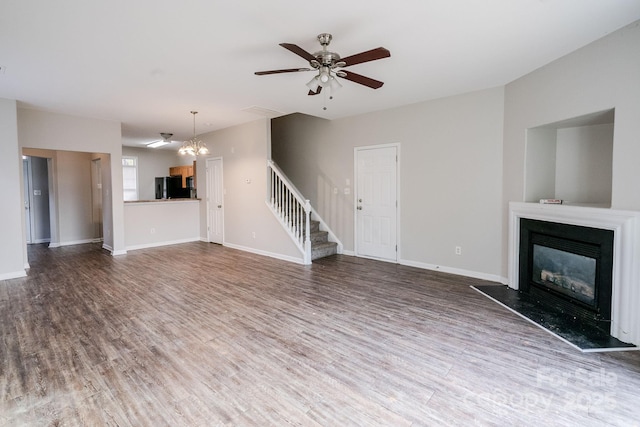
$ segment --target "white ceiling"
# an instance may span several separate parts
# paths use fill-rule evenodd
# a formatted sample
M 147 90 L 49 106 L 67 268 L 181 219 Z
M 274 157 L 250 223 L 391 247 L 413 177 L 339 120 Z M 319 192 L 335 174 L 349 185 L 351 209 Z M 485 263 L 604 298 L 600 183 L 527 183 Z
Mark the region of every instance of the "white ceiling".
M 124 145 L 141 145 L 160 138 L 159 132 L 172 132 L 176 141 L 192 137 L 192 110 L 197 110 L 197 134 L 257 119 L 262 116 L 242 110 L 255 106 L 287 114 L 297 112 L 334 119 L 505 84 L 640 18 L 640 0 L 405 0 L 401 1 L 363 0 L 335 1 L 249 0 L 239 1 L 223 0 L 3 0 L 0 5 L 0 98 L 16 99 L 22 107 L 122 122 Z M 302 58 L 277 45 L 283 42 L 293 43 L 312 53 L 320 48 L 315 36 L 326 31 L 334 35 L 330 48 L 343 57 L 381 46 L 390 50 L 392 57 L 349 67 L 348 70 L 386 82 L 378 91 L 345 80 L 332 101 L 323 96 L 308 96 L 305 83 L 313 76 L 312 72 L 256 76 L 253 71 L 309 66 Z

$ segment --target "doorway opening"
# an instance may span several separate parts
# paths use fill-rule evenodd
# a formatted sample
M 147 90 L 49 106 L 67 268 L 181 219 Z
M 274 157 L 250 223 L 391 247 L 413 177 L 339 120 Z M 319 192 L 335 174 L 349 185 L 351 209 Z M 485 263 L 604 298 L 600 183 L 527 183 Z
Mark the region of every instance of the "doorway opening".
M 51 238 L 50 191 L 49 174 L 49 162 L 47 158 L 32 156 L 23 156 L 24 200 L 26 235 L 26 244 L 51 243 Z

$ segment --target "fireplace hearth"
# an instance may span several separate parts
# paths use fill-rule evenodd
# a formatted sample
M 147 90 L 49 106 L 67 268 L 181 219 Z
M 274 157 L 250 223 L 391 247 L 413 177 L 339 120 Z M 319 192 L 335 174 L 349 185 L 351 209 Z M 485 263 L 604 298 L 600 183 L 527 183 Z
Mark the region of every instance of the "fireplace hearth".
M 549 317 L 539 309 L 537 295 L 546 296 L 553 293 L 528 284 L 533 292 L 520 292 L 521 263 L 520 258 L 521 218 L 561 224 L 581 226 L 613 232 L 613 256 L 611 272 L 610 319 L 609 334 L 601 333 L 603 329 L 590 327 L 585 329 L 583 333 L 594 335 L 593 339 L 587 338 L 584 347 L 579 344 L 573 345 L 583 351 L 610 351 L 612 346 L 615 349 L 640 349 L 640 327 L 640 267 L 637 262 L 640 251 L 640 212 L 614 209 L 608 207 L 573 204 L 552 205 L 526 202 L 509 202 L 508 238 L 508 275 L 505 279 L 506 286 L 492 286 L 492 291 L 506 295 L 504 300 L 521 300 L 514 303 L 517 308 L 510 307 L 498 297 L 489 296 L 523 317 L 528 319 L 568 342 L 573 343 L 571 339 L 562 336 L 557 331 L 564 329 L 564 323 L 574 324 L 573 319 L 580 316 L 568 314 L 567 309 L 553 311 L 553 315 Z M 607 319 L 606 311 L 600 308 L 594 316 L 601 322 Z M 592 306 L 589 296 L 583 296 L 583 305 Z M 563 304 L 564 298 L 555 298 L 558 304 Z M 517 310 L 529 311 L 529 318 Z M 552 245 L 551 249 L 564 249 Z M 581 306 L 572 302 L 571 306 Z M 555 276 L 544 276 L 549 279 Z M 556 316 L 559 311 L 562 315 Z

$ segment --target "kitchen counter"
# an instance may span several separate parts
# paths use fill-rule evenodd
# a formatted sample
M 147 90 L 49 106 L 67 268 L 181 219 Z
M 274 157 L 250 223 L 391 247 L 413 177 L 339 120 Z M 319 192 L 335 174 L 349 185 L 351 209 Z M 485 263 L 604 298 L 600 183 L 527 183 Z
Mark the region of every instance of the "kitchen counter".
M 125 243 L 126 250 L 130 250 L 188 242 L 200 240 L 200 199 L 177 198 L 175 199 L 162 199 L 144 200 L 125 202 L 124 209 Z

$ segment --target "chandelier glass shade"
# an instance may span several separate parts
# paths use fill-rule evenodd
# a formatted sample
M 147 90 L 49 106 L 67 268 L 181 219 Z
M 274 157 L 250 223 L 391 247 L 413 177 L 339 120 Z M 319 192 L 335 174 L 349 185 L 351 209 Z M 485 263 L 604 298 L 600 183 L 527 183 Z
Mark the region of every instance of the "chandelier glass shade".
M 188 141 L 184 141 L 180 149 L 178 150 L 180 155 L 193 155 L 191 156 L 205 155 L 209 153 L 209 151 L 205 143 L 198 139 L 196 134 L 195 127 L 195 116 L 197 113 L 197 111 L 190 111 L 193 116 L 193 138 Z

